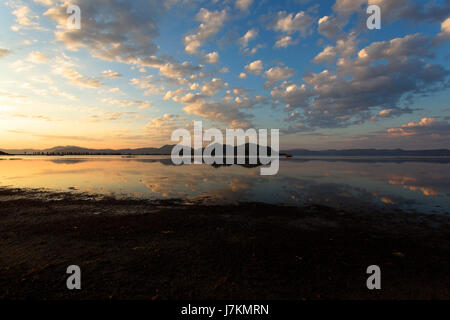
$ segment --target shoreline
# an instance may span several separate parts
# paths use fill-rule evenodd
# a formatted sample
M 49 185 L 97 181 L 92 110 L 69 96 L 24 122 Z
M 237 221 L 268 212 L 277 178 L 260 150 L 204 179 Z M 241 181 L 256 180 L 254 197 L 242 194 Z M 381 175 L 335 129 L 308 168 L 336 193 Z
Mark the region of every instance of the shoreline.
M 209 205 L 186 202 L 182 200 L 163 200 L 117 199 L 106 196 L 0 187 L 0 298 L 13 299 L 205 299 L 284 300 L 321 299 L 450 299 L 450 218 L 446 215 L 372 211 L 368 212 L 349 212 L 318 205 L 299 207 L 281 206 L 258 203 L 242 203 L 238 205 Z M 79 265 L 82 271 L 82 290 L 70 291 L 66 288 L 66 268 L 72 264 Z M 366 268 L 374 263 L 382 269 L 382 290 L 369 291 L 366 287 Z

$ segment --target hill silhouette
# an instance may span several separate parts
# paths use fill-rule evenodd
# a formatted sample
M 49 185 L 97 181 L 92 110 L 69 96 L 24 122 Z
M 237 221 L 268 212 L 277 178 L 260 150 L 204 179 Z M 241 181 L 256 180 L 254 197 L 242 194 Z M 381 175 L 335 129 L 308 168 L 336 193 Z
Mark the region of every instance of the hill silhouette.
M 27 155 L 171 155 L 172 150 L 175 145 L 165 145 L 159 148 L 149 147 L 150 148 L 122 149 L 97 149 L 85 148 L 77 146 L 59 146 L 42 150 L 34 149 L 0 149 L 0 155 L 12 155 L 10 154 Z M 289 149 L 280 151 L 280 155 L 289 154 L 296 156 L 346 156 L 350 157 L 355 156 L 378 157 L 409 157 L 413 156 L 418 157 L 450 157 L 450 150 L 446 149 L 422 150 L 385 149 L 362 149 L 324 150 L 316 151 L 304 149 Z M 245 144 L 245 155 L 249 154 L 250 143 Z M 223 145 L 223 153 L 226 154 L 226 145 Z M 271 150 L 268 146 L 268 155 L 271 155 Z M 235 147 L 235 155 L 237 151 L 237 147 Z M 191 154 L 193 154 L 193 150 L 191 147 Z M 259 155 L 259 148 L 257 148 L 258 152 Z

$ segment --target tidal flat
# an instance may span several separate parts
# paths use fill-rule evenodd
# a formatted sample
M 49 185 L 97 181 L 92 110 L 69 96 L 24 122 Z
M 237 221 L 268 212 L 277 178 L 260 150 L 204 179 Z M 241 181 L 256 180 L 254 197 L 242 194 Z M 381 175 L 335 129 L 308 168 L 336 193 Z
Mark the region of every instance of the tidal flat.
M 151 200 L 128 198 L 116 198 L 104 195 L 1 187 L 0 195 L 0 298 L 13 299 L 159 299 L 285 299 L 289 300 L 330 299 L 450 299 L 450 219 L 447 215 L 394 212 L 374 209 L 346 211 L 323 205 L 287 206 L 250 202 L 231 205 L 209 205 L 181 199 Z M 68 290 L 66 286 L 66 270 L 69 265 L 79 265 L 82 273 L 82 290 Z M 371 265 L 378 265 L 381 269 L 382 290 L 368 290 L 366 268 Z

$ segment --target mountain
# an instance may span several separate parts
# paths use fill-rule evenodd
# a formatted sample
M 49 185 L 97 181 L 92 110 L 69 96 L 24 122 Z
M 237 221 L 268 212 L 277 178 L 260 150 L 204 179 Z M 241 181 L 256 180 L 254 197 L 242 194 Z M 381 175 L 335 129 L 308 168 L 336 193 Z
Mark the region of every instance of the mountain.
M 41 150 L 31 149 L 9 149 L 0 150 L 12 154 L 26 154 L 31 155 L 35 154 L 56 155 L 170 155 L 173 147 L 173 145 L 166 145 L 159 148 L 150 148 L 128 149 L 121 149 L 117 150 L 111 149 L 96 149 L 84 148 L 77 146 L 59 146 L 51 148 Z
M 8 155 L 10 154 L 0 151 L 0 155 Z
M 330 150 L 314 151 L 303 149 L 296 149 L 292 150 L 281 151 L 284 153 L 287 153 L 298 156 L 380 156 L 400 157 L 411 156 L 417 156 L 450 157 L 450 150 L 446 149 L 428 150 L 414 150 L 392 149 L 364 149 Z

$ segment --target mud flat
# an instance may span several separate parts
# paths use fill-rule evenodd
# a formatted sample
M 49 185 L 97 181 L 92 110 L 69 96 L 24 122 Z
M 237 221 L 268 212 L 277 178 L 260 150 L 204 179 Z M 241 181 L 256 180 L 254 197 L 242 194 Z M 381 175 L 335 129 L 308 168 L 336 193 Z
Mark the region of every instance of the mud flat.
M 118 199 L 99 195 L 6 188 L 0 188 L 0 297 L 10 299 L 274 299 L 300 300 L 305 299 L 450 299 L 450 216 L 397 212 L 382 212 L 369 208 L 351 212 L 346 212 L 323 206 L 287 207 L 255 203 L 221 206 L 175 200 L 150 201 L 134 199 Z M 66 287 L 66 268 L 70 265 L 79 265 L 82 271 L 82 289 L 70 291 Z M 366 288 L 366 268 L 374 264 L 381 267 L 382 289 L 371 291 Z

